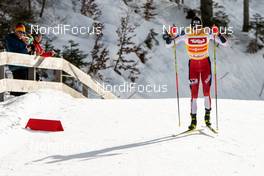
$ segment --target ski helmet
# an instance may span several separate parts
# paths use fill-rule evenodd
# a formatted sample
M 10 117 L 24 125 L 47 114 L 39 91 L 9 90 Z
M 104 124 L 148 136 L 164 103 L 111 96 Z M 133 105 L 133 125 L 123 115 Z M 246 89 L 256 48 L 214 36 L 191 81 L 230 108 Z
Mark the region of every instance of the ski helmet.
M 202 26 L 202 22 L 200 18 L 196 16 L 192 19 L 191 24 L 191 26 L 194 27 L 197 25 L 198 25 Z

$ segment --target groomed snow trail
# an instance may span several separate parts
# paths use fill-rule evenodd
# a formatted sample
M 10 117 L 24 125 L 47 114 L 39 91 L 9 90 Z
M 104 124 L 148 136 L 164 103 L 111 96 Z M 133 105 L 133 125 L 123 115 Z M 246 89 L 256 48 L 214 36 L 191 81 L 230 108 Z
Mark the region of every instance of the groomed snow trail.
M 171 134 L 176 134 L 186 129 L 189 124 L 189 99 L 181 99 L 182 127 L 179 128 L 177 122 L 176 99 L 146 100 L 89 100 L 85 99 L 77 100 L 65 94 L 48 90 L 41 90 L 0 104 L 0 138 L 1 142 L 0 149 L 0 176 L 19 176 L 23 175 L 30 176 L 56 176 L 60 175 L 75 176 L 91 175 L 96 176 L 168 176 L 195 175 L 199 176 L 248 175 L 261 175 L 262 171 L 261 164 L 264 160 L 264 146 L 263 139 L 264 135 L 261 131 L 264 120 L 264 101 L 219 100 L 220 133 L 216 135 L 205 129 L 200 133 L 194 133 L 173 138 Z M 41 118 L 60 119 L 66 131 L 55 133 L 39 132 L 23 129 L 29 118 Z M 199 126 L 203 126 L 203 101 L 199 98 Z M 215 125 L 214 111 L 212 112 L 212 120 Z

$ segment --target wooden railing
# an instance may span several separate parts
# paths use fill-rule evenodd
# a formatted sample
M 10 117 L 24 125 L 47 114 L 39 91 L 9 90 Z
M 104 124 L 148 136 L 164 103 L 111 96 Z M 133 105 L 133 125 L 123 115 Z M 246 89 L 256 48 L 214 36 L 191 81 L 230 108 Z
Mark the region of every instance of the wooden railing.
M 105 99 L 115 99 L 117 98 L 113 93 L 106 90 L 104 88 L 100 83 L 94 80 L 87 74 L 81 70 L 64 59 L 60 58 L 51 57 L 45 58 L 39 56 L 20 54 L 16 53 L 4 52 L 0 52 L 0 93 L 7 92 L 29 92 L 44 88 L 54 89 L 63 91 L 77 98 L 83 97 L 87 97 L 88 93 L 88 88 L 100 96 Z M 5 73 L 4 68 L 6 65 L 10 65 L 22 67 L 28 67 L 29 71 L 28 80 L 9 79 L 5 77 Z M 55 70 L 55 82 L 41 81 L 36 81 L 36 69 L 42 69 Z M 83 87 L 83 91 L 79 92 L 70 87 L 63 83 L 63 72 L 67 74 L 74 79 L 82 83 Z

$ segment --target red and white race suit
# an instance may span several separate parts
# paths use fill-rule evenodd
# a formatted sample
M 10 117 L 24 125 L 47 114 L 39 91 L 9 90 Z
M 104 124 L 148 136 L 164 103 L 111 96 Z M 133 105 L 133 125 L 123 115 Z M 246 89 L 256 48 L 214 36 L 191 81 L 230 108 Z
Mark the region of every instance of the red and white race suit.
M 181 35 L 175 39 L 175 43 L 171 43 L 170 45 L 167 45 L 167 47 L 171 47 L 175 44 L 177 44 L 181 42 L 184 42 L 186 47 L 189 58 L 189 80 L 191 92 L 191 113 L 196 115 L 197 111 L 197 101 L 199 90 L 199 85 L 201 81 L 202 83 L 204 99 L 204 104 L 206 109 L 211 109 L 211 104 L 210 89 L 212 80 L 211 65 L 208 49 L 209 47 L 209 41 L 213 39 L 214 39 L 214 35 L 212 34 L 207 34 L 202 32 L 198 34 L 187 34 Z M 220 39 L 216 36 L 216 38 L 215 36 L 216 42 L 222 45 L 226 45 L 226 42 L 222 43 Z

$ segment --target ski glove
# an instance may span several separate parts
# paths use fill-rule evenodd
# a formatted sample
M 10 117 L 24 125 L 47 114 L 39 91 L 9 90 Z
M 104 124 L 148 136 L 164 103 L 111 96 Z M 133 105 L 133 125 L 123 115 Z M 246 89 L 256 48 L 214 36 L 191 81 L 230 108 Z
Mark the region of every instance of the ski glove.
M 166 42 L 166 44 L 171 44 L 172 40 L 170 35 L 166 33 L 167 34 L 163 34 L 163 38 Z
M 227 41 L 225 37 L 219 33 L 218 36 L 218 37 L 222 43 L 225 43 Z

